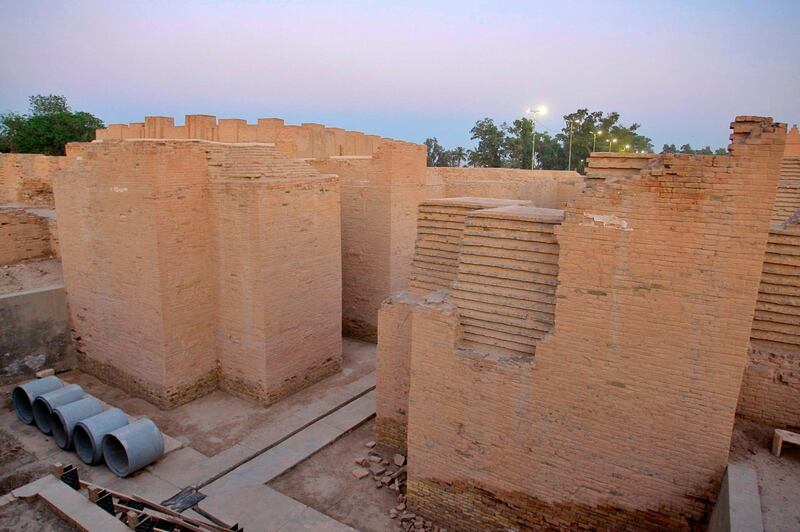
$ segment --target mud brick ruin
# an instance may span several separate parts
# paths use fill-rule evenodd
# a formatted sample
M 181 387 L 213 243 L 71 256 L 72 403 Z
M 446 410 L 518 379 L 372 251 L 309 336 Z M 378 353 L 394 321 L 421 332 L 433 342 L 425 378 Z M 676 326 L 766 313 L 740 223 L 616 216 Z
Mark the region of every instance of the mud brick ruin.
M 391 297 L 380 310 L 378 357 L 378 438 L 410 454 L 408 495 L 411 506 L 460 530 L 585 526 L 684 528 L 702 520 L 717 491 L 725 468 L 737 402 L 741 414 L 797 427 L 797 343 L 798 235 L 794 218 L 768 229 L 792 201 L 775 202 L 777 186 L 779 199 L 791 197 L 793 159 L 784 157 L 785 126 L 757 117 L 739 117 L 732 125 L 730 156 L 592 154 L 585 192 L 571 201 L 563 211 L 526 205 L 496 206 L 469 200 L 427 201 L 420 205 L 415 269 L 408 292 Z
M 407 456 L 407 509 L 452 530 L 571 528 L 690 529 L 707 521 L 727 467 L 735 416 L 788 429 L 800 427 L 800 133 L 768 118 L 743 116 L 733 122 L 728 156 L 592 153 L 585 177 L 575 172 L 477 168 L 427 168 L 425 146 L 316 124 L 286 125 L 279 119 L 239 120 L 187 114 L 184 126 L 165 116 L 98 130 L 96 142 L 69 144 L 66 157 L 0 154 L 0 265 L 13 268 L 49 263 L 38 286 L 25 283 L 0 295 L 0 318 L 5 319 L 3 377 L 20 379 L 34 363 L 62 370 L 76 367 L 167 412 L 219 388 L 265 407 L 339 373 L 343 365 L 342 335 L 377 343 L 377 397 L 373 400 L 378 444 Z

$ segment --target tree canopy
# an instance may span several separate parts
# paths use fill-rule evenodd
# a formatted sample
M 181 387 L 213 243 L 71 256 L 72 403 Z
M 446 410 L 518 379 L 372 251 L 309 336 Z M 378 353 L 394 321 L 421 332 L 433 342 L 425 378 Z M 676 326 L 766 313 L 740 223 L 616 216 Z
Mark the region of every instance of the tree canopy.
M 618 112 L 607 113 L 586 109 L 580 109 L 563 117 L 563 128 L 556 132 L 549 131 L 537 120 L 535 138 L 536 168 L 562 170 L 570 168 L 584 173 L 586 161 L 592 151 L 603 151 L 652 152 L 654 148 L 651 139 L 639 132 L 641 125 L 635 122 L 625 126 Z M 427 139 L 429 166 L 459 166 L 463 163 L 475 167 L 531 168 L 532 150 L 532 122 L 528 117 L 522 117 L 511 122 L 498 124 L 491 118 L 486 117 L 477 121 L 471 131 L 471 139 L 478 142 L 474 148 L 466 151 L 462 146 L 449 151 L 440 145 L 436 138 Z M 724 147 L 713 151 L 710 146 L 696 150 L 687 144 L 677 148 L 673 144 L 663 146 L 662 153 L 726 154 Z M 460 157 L 453 157 L 456 151 Z
M 78 141 L 92 141 L 95 137 L 95 130 L 105 126 L 101 120 L 90 113 L 72 111 L 65 97 L 60 95 L 34 95 L 29 98 L 29 114 L 23 115 L 12 112 L 0 115 L 0 152 L 37 153 L 49 155 L 64 155 L 66 143 Z

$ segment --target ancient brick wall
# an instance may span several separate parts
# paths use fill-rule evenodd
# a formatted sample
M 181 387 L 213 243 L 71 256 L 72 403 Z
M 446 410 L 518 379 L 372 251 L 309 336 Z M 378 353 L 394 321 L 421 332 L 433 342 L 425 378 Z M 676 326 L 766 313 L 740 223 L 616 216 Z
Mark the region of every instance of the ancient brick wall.
M 16 205 L 0 205 L 0 265 L 12 264 L 23 261 L 46 258 L 55 254 L 51 238 L 49 218 L 38 214 L 36 209 L 31 209 Z
M 786 144 L 784 153 L 784 157 L 800 157 L 800 132 L 797 125 L 794 125 L 788 133 L 787 132 Z
M 767 247 L 751 336 L 751 344 L 737 411 L 743 417 L 778 427 L 800 428 L 800 209 L 796 214 L 784 223 L 772 226 Z M 779 186 L 778 197 L 782 193 Z
M 797 211 L 800 210 L 800 155 L 793 157 L 784 157 L 782 161 L 780 178 L 773 213 L 772 224 L 779 224 L 783 223 Z
M 424 146 L 403 142 L 383 141 L 372 157 L 335 157 L 309 160 L 318 171 L 340 176 L 341 191 L 343 330 L 347 335 L 375 341 L 377 328 L 377 314 L 382 301 L 390 294 L 407 286 L 413 252 L 416 207 L 423 199 L 438 192 L 425 181 L 425 157 Z
M 641 154 L 626 152 L 592 152 L 587 162 L 586 174 L 585 178 L 587 186 L 595 186 L 609 178 L 619 178 L 632 177 L 639 174 L 640 170 L 646 167 L 654 156 L 653 154 Z
M 0 154 L 0 203 L 17 203 L 34 206 L 53 206 L 52 187 L 53 175 L 66 165 L 67 158 L 59 156 L 49 156 L 34 154 Z
M 412 509 L 445 521 L 452 528 L 463 530 L 588 527 L 637 529 L 690 528 L 703 519 L 724 472 L 747 349 L 785 135 L 785 127 L 757 117 L 739 117 L 735 123 L 730 156 L 660 155 L 635 178 L 609 181 L 576 199 L 565 211 L 565 220 L 558 230 L 559 255 L 554 330 L 537 343 L 534 357 L 500 349 L 464 349 L 459 306 L 435 292 L 413 310 L 408 435 L 409 471 L 408 496 Z
M 444 189 L 441 197 L 477 197 L 528 200 L 538 207 L 555 208 L 563 208 L 566 202 L 578 195 L 584 188 L 584 178 L 574 171 L 539 170 L 535 171 L 509 168 L 477 168 L 431 167 L 427 169 L 429 181 L 441 180 Z
M 274 143 L 283 154 L 290 158 L 317 158 L 348 155 L 371 155 L 383 141 L 380 137 L 336 128 L 327 128 L 321 124 L 305 123 L 299 126 L 285 125 L 282 119 L 269 118 L 259 119 L 255 125 L 239 119 L 218 119 L 211 115 L 186 115 L 184 126 L 176 126 L 172 117 L 146 116 L 144 122 L 127 124 L 112 124 L 96 131 L 96 139 L 101 140 L 111 140 L 144 138 L 159 139 L 199 139 L 233 143 L 244 142 Z
M 238 394 L 257 398 L 264 403 L 270 403 L 339 370 L 341 365 L 341 270 L 339 182 L 335 176 L 322 177 L 305 163 L 285 159 L 274 149 L 268 153 L 261 145 L 234 152 L 213 153 L 212 169 L 222 164 L 225 172 L 213 178 L 212 192 L 216 243 L 220 361 L 223 388 Z M 241 163 L 254 166 L 255 175 L 248 176 L 249 168 L 233 168 Z
M 224 383 L 256 382 L 259 386 L 239 386 L 236 390 L 266 403 L 319 377 L 309 369 L 327 363 L 330 370 L 337 368 L 340 360 L 338 301 L 338 193 L 334 179 L 322 178 L 305 163 L 285 160 L 274 146 L 183 141 L 110 141 L 74 146 L 72 164 L 56 179 L 55 190 L 65 283 L 80 351 L 80 363 L 85 369 L 165 408 L 178 405 L 217 387 L 221 372 Z M 299 320 L 298 302 L 312 300 L 331 315 L 319 324 Z M 264 273 L 259 283 L 243 286 L 240 280 Z M 288 199 L 306 194 L 317 199 L 298 200 L 298 211 Z M 284 339 L 294 332 L 301 343 L 287 346 Z M 295 248 L 287 233 L 308 247 Z M 323 343 L 331 349 L 321 356 L 318 348 Z M 277 262 L 277 256 L 294 258 L 294 262 Z M 254 358 L 236 357 L 249 349 Z M 277 380 L 265 379 L 267 372 Z

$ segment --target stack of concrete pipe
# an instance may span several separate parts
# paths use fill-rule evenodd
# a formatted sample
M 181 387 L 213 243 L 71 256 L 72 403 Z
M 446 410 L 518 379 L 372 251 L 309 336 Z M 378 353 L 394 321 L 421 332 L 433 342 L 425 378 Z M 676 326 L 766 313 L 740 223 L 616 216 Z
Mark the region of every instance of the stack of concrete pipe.
M 145 417 L 130 423 L 126 414 L 118 408 L 104 409 L 99 400 L 87 394 L 78 384 L 67 385 L 55 376 L 40 378 L 15 387 L 12 393 L 12 402 L 19 419 L 26 424 L 35 424 L 43 434 L 51 434 L 58 447 L 67 450 L 74 447 L 80 459 L 87 464 L 94 465 L 104 459 L 110 470 L 120 477 L 125 477 L 143 468 L 161 457 L 164 452 L 163 436 L 153 421 Z

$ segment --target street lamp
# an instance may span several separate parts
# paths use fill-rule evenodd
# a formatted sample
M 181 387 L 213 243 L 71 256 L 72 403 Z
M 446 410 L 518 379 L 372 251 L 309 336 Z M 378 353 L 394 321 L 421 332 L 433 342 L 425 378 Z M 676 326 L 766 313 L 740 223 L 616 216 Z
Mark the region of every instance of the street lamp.
M 572 149 L 573 129 L 573 125 L 576 125 L 580 123 L 578 120 L 574 120 L 576 121 L 570 121 L 569 123 L 570 127 L 569 146 L 568 166 L 567 171 L 571 170 L 571 157 Z
M 593 137 L 593 147 L 592 152 L 595 152 L 596 150 L 596 137 L 599 136 L 597 135 L 602 136 L 603 132 L 604 131 L 600 130 L 596 132 L 594 132 L 592 133 Z
M 626 144 L 624 150 L 627 151 L 630 147 L 630 145 L 628 144 Z
M 609 139 L 608 146 L 608 151 L 610 152 L 612 147 L 612 143 L 616 143 L 617 141 L 617 139 Z
M 536 124 L 535 119 L 537 114 L 544 115 L 547 113 L 547 108 L 543 105 L 536 108 L 530 108 L 525 111 L 532 116 L 530 118 L 532 125 L 532 154 L 531 169 L 534 170 L 535 168 L 535 126 Z

